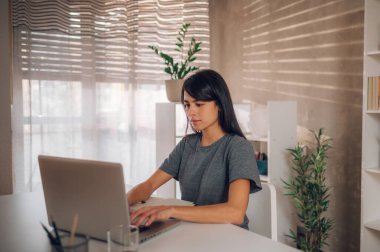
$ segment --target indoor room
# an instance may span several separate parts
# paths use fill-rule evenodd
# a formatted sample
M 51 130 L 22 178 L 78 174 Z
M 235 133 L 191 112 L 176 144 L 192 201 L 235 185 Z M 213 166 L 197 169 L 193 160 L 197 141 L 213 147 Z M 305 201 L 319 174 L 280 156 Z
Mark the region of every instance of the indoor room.
M 371 252 L 380 250 L 380 110 L 380 0 L 52 0 L 1 0 L 0 8 L 0 251 L 124 251 L 119 249 L 134 251 L 356 251 Z M 129 246 L 136 237 L 134 247 L 124 247 L 112 237 L 127 233 Z M 143 233 L 153 231 L 155 223 L 174 225 L 147 237 Z M 123 224 L 128 230 L 114 230 L 115 225 Z M 20 243 L 20 235 L 27 238 Z

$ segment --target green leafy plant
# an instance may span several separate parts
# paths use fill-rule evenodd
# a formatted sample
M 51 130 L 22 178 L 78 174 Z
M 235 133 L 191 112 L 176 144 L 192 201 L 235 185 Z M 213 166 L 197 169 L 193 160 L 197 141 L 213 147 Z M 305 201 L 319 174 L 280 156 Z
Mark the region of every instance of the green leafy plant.
M 319 129 L 318 132 L 312 131 L 316 144 L 315 149 L 311 150 L 298 144 L 294 149 L 288 149 L 292 158 L 292 168 L 295 172 L 295 176 L 290 178 L 288 182 L 284 181 L 286 191 L 286 195 L 290 196 L 293 199 L 301 229 L 305 233 L 301 236 L 297 236 L 297 232 L 291 230 L 287 236 L 291 238 L 301 250 L 309 252 L 320 252 L 323 245 L 327 245 L 326 240 L 333 224 L 333 220 L 323 216 L 323 213 L 326 212 L 329 206 L 329 188 L 326 184 L 325 179 L 327 152 L 331 147 L 332 138 L 323 137 L 323 129 Z
M 167 73 L 171 76 L 171 79 L 183 79 L 189 72 L 195 71 L 199 69 L 199 67 L 191 66 L 189 64 L 197 59 L 194 55 L 201 50 L 200 46 L 202 42 L 197 42 L 193 36 L 190 42 L 190 44 L 186 54 L 184 48 L 185 39 L 187 31 L 190 26 L 190 23 L 184 23 L 180 28 L 178 32 L 177 41 L 175 50 L 179 53 L 180 58 L 180 62 L 175 62 L 173 58 L 167 54 L 163 52 L 157 46 L 149 45 L 148 47 L 154 51 L 158 55 L 163 59 L 166 66 L 164 70 Z

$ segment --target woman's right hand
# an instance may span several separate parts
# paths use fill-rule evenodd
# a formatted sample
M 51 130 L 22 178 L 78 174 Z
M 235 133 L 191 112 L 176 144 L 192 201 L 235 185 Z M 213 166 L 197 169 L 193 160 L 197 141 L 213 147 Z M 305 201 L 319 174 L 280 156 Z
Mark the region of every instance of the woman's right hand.
M 161 220 L 167 220 L 171 218 L 171 214 L 173 209 L 173 206 L 147 206 L 145 207 L 139 208 L 139 209 L 131 213 L 130 218 L 132 224 L 137 226 L 142 225 L 148 226 L 151 225 L 154 221 Z

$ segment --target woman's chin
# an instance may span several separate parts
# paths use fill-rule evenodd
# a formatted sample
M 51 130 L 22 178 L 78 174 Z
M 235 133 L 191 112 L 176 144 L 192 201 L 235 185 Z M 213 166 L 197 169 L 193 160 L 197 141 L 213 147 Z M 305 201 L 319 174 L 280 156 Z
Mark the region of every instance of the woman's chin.
M 203 131 L 202 130 L 202 128 L 200 127 L 195 127 L 193 124 L 192 128 L 197 132 Z

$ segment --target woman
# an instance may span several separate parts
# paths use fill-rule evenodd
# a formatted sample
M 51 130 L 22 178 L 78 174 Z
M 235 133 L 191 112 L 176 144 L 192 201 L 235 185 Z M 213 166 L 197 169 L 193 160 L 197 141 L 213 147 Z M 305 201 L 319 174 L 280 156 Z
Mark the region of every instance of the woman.
M 247 209 L 249 194 L 260 190 L 261 186 L 252 146 L 245 138 L 238 124 L 233 108 L 232 102 L 228 88 L 223 78 L 216 72 L 212 70 L 202 70 L 191 76 L 184 82 L 181 99 L 189 122 L 195 133 L 185 136 L 159 168 L 149 179 L 133 188 L 128 194 L 128 200 L 130 205 L 140 201 L 147 200 L 154 191 L 172 178 L 179 180 L 183 200 L 194 202 L 196 206 L 158 206 L 142 208 L 131 214 L 131 220 L 137 225 L 143 223 L 149 225 L 156 220 L 163 220 L 171 218 L 200 223 L 231 223 L 248 229 L 248 220 L 245 214 Z

